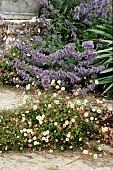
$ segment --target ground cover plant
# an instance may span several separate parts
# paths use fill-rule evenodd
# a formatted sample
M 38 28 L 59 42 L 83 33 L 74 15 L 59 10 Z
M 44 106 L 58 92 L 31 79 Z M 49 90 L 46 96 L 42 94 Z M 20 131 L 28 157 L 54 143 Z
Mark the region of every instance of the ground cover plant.
M 112 126 L 110 123 L 106 122 L 106 118 L 110 118 L 112 115 L 112 111 L 108 110 L 107 105 L 105 99 L 101 100 L 98 100 L 94 102 L 90 102 L 86 99 L 82 100 L 79 100 L 78 95 L 73 90 L 73 96 L 65 92 L 65 87 L 60 87 L 62 88 L 54 93 L 50 93 L 46 92 L 42 94 L 40 90 L 35 91 L 37 94 L 36 98 L 31 102 L 27 105 L 28 96 L 24 94 L 22 98 L 22 105 L 23 109 L 19 108 L 9 113 L 9 111 L 5 111 L 0 113 L 0 150 L 27 150 L 25 149 L 34 150 L 38 150 L 42 149 L 49 148 L 51 152 L 56 149 L 60 150 L 69 149 L 74 150 L 79 149 L 85 154 L 92 154 L 98 145 L 102 143 L 109 144 L 112 139 Z
M 111 22 L 111 1 L 106 0 L 88 1 L 66 1 L 54 1 L 40 0 L 40 2 L 43 6 L 41 10 L 36 23 L 10 26 L 4 23 L 5 35 L 3 39 L 5 46 L 0 55 L 0 81 L 4 84 L 15 84 L 17 88 L 22 88 L 26 92 L 33 91 L 38 97 L 28 104 L 27 102 L 28 98 L 25 92 L 22 102 L 22 108 L 19 108 L 14 111 L 2 111 L 0 114 L 0 149 L 3 150 L 26 150 L 24 149 L 35 150 L 49 148 L 51 153 L 55 149 L 65 150 L 66 149 L 80 149 L 85 154 L 91 154 L 95 148 L 96 145 L 102 143 L 111 144 L 113 129 L 112 125 L 109 121 L 112 117 L 112 111 L 107 109 L 107 104 L 105 99 L 89 102 L 87 98 L 83 98 L 86 92 L 95 90 L 95 88 L 99 83 L 98 79 L 99 73 L 106 69 L 106 64 L 94 65 L 100 61 L 99 57 L 97 58 L 96 50 L 106 47 L 104 46 L 96 40 L 100 38 L 106 38 L 102 35 L 88 34 L 87 30 L 93 28 L 96 23 L 104 24 L 106 19 L 110 26 Z M 82 100 L 78 98 L 82 95 Z M 96 154 L 93 158 L 97 158 Z M 92 42 L 94 38 L 96 41 Z

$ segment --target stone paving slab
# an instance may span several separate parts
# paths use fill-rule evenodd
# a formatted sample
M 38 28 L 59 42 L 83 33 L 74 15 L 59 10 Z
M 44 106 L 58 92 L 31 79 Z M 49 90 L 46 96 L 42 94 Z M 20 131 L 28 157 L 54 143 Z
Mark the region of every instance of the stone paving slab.
M 13 109 L 19 106 L 20 104 L 21 94 L 18 94 L 18 93 L 11 90 L 2 86 L 0 86 L 0 110 L 7 109 Z
M 64 154 L 65 155 L 55 154 L 48 154 L 46 155 L 38 153 L 33 153 L 21 154 L 11 153 L 9 154 L 1 154 L 0 157 L 0 170 L 48 170 L 49 167 L 58 167 L 59 169 L 60 170 L 113 170 L 113 161 L 112 159 L 108 161 L 108 158 L 106 158 L 102 159 L 102 158 L 95 161 L 90 159 L 88 160 L 80 158 L 80 156 L 76 154 L 73 154 L 73 156 L 68 153 L 68 156 Z

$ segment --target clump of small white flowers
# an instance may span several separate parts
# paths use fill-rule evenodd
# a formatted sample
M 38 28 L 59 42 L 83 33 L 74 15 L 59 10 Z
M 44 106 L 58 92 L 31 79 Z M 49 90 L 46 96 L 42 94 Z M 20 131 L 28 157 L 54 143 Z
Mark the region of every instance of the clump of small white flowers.
M 66 141 L 69 141 L 69 138 L 66 138 Z
M 101 109 L 97 109 L 97 113 L 101 113 Z
M 58 80 L 57 83 L 58 84 L 60 85 L 61 84 L 61 80 Z
M 32 129 L 28 129 L 27 132 L 32 134 L 33 132 L 33 130 Z
M 45 141 L 46 139 L 46 137 L 42 137 L 42 141 Z
M 95 112 L 97 110 L 94 108 L 92 108 L 92 111 Z
M 64 91 L 65 91 L 65 87 L 61 87 L 61 90 Z
M 22 114 L 22 117 L 25 117 L 25 114 Z
M 42 119 L 46 118 L 45 117 L 44 113 L 43 115 L 42 113 Z
M 38 31 L 39 34 L 40 32 L 40 28 L 39 27 L 37 31 Z
M 23 130 L 20 130 L 20 133 L 23 133 Z
M 95 80 L 95 84 L 98 85 L 99 83 L 99 81 L 97 80 Z
M 23 132 L 27 132 L 27 129 L 25 128 L 23 128 Z
M 74 103 L 70 103 L 70 108 L 74 108 L 75 107 Z
M 83 154 L 88 154 L 88 150 L 83 150 Z
M 98 99 L 96 100 L 97 104 L 102 104 L 104 102 Z
M 55 80 L 52 80 L 51 83 L 51 85 L 54 85 L 55 84 Z
M 88 103 L 88 100 L 86 99 L 84 99 L 84 103 Z
M 22 101 L 25 102 L 27 102 L 25 101 L 29 98 L 27 97 L 29 96 L 25 95 L 23 96 L 22 97 Z
M 29 113 L 29 110 L 26 110 L 25 113 Z
M 39 91 L 38 94 L 39 97 L 41 95 L 41 91 Z
M 75 118 L 72 118 L 71 121 L 73 124 L 75 122 Z
M 59 104 L 59 100 L 54 100 L 55 105 L 56 104 Z
M 17 83 L 16 88 L 19 88 L 19 85 Z
M 26 95 L 24 95 L 23 100 L 29 99 L 28 98 L 28 96 Z
M 56 97 L 58 94 L 57 93 L 53 93 L 53 97 Z
M 27 135 L 27 133 L 24 133 L 25 138 Z
M 108 127 L 102 127 L 102 132 L 107 132 L 108 131 Z
M 68 148 L 72 149 L 74 147 L 72 145 Z
M 86 117 L 88 117 L 89 113 L 87 112 L 85 112 L 84 115 Z
M 31 56 L 29 53 L 26 54 L 28 57 Z
M 27 85 L 26 86 L 26 90 L 30 90 L 30 86 L 32 85 L 29 84 Z
M 36 82 L 32 82 L 32 87 L 35 83 Z
M 58 89 L 60 88 L 59 85 L 56 85 L 55 88 Z
M 102 151 L 102 148 L 100 147 L 97 148 L 99 149 L 97 150 Z
M 20 147 L 20 150 L 23 150 L 23 147 Z
M 22 120 L 23 123 L 26 119 L 23 115 Z
M 28 124 L 31 125 L 33 123 L 30 121 L 28 121 Z
M 65 126 L 67 125 L 63 124 L 63 128 L 67 127 Z
M 46 143 L 50 141 L 49 140 L 47 137 L 45 140 Z
M 43 122 L 43 120 L 45 116 L 44 113 L 41 117 L 41 115 L 36 116 L 36 118 L 39 122 L 40 126 Z
M 57 126 L 58 124 L 58 122 L 54 122 L 54 126 Z
M 82 138 L 79 138 L 79 141 L 82 141 Z
M 47 131 L 43 132 L 43 135 L 46 136 L 46 132 Z
M 97 159 L 97 154 L 95 154 L 93 155 L 94 159 Z
M 91 118 L 90 116 L 90 120 L 93 121 L 94 119 L 93 115 Z
M 68 125 L 69 123 L 69 121 L 67 119 L 65 122 L 65 125 Z
M 70 138 L 71 134 L 71 132 L 67 132 L 69 133 L 65 136 L 68 138 Z
M 50 104 L 48 104 L 48 107 L 51 108 L 53 106 Z
M 35 136 L 34 135 L 33 140 L 36 140 L 38 138 Z
M 25 105 L 26 104 L 26 100 L 23 100 L 22 105 Z
M 45 136 L 49 134 L 49 130 L 43 132 L 43 136 Z
M 63 150 L 64 150 L 64 147 L 62 145 L 60 149 Z
M 37 108 L 37 105 L 34 105 L 33 108 L 33 110 L 37 110 L 38 106 Z
M 49 152 L 52 153 L 53 153 L 53 150 L 51 148 Z
M 33 141 L 30 139 L 29 138 L 28 143 L 31 143 Z
M 80 100 L 77 100 L 76 104 L 78 105 L 82 105 L 81 104 Z
M 111 106 L 107 106 L 107 107 L 109 111 L 113 111 L 113 105 Z
M 35 140 L 33 144 L 36 145 L 38 145 L 40 143 L 36 141 Z

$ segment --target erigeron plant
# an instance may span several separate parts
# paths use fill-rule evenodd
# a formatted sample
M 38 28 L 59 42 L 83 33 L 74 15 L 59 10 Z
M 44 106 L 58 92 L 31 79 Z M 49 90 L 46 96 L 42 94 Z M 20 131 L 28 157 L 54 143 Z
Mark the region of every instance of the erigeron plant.
M 107 109 L 106 100 L 97 100 L 93 107 L 86 97 L 82 102 L 76 94 L 75 96 L 75 91 L 73 91 L 73 95 L 69 96 L 66 92 L 64 87 L 60 87 L 58 91 L 51 93 L 47 91 L 43 92 L 39 91 L 40 90 L 35 91 L 35 95 L 37 93 L 35 101 L 25 105 L 27 97 L 26 94 L 23 96 L 24 106 L 26 106 L 22 109 L 18 109 L 13 112 L 9 114 L 4 112 L 0 113 L 0 124 L 1 128 L 0 133 L 1 138 L 0 142 L 0 149 L 4 151 L 5 150 L 22 150 L 26 149 L 35 150 L 46 148 L 49 148 L 51 152 L 56 149 L 62 150 L 67 149 L 75 150 L 79 149 L 85 154 L 93 154 L 93 150 L 97 144 L 108 142 L 112 139 L 112 131 L 110 125 L 106 123 L 101 124 L 106 117 L 110 117 L 112 113 Z M 95 160 L 98 155 L 94 155 Z M 59 80 L 58 83 L 62 83 Z M 51 83 L 53 84 L 54 80 Z

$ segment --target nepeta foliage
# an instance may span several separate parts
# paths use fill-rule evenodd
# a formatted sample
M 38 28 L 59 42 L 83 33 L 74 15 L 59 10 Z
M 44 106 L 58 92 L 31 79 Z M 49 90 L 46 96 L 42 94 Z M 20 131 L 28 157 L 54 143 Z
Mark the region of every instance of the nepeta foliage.
M 94 50 L 93 48 L 94 48 L 93 42 L 89 41 L 83 42 L 82 46 L 83 50 L 82 52 L 77 51 L 77 49 L 75 43 L 70 43 L 65 46 L 61 49 L 56 51 L 56 52 L 48 54 L 48 55 L 44 53 L 43 49 L 34 49 L 34 47 L 30 41 L 24 37 L 19 37 L 19 41 L 14 48 L 11 49 L 11 53 L 7 53 L 7 55 L 6 56 L 2 58 L 2 65 L 0 66 L 4 67 L 4 70 L 7 70 L 7 67 L 10 72 L 5 71 L 1 73 L 1 77 L 4 77 L 3 81 L 9 78 L 10 76 L 10 81 L 16 84 L 24 85 L 29 83 L 33 83 L 34 81 L 35 86 L 50 87 L 50 84 L 53 79 L 58 80 L 62 80 L 62 86 L 66 86 L 68 88 L 76 88 L 78 87 L 76 86 L 81 84 L 81 87 L 85 87 L 90 88 L 90 90 L 93 90 L 91 85 L 88 87 L 89 81 L 94 78 L 96 74 L 103 70 L 103 66 L 89 68 L 90 65 L 94 59 L 95 55 L 93 54 Z M 38 40 L 32 39 L 33 42 Z M 14 70 L 14 74 L 10 73 Z
M 111 23 L 112 21 L 112 4 L 111 0 L 78 0 L 80 1 L 72 0 L 71 1 L 67 0 L 59 1 L 61 0 L 54 0 L 46 1 L 40 0 L 39 2 L 45 7 L 41 9 L 40 15 L 46 18 L 51 19 L 52 23 L 51 28 L 52 33 L 56 35 L 61 35 L 61 39 L 66 43 L 75 41 L 79 39 L 79 40 L 83 40 L 83 34 L 81 34 L 81 31 L 88 28 L 93 25 L 98 24 L 99 21 L 100 25 L 103 21 L 104 20 L 109 20 L 107 21 Z
M 87 40 L 85 41 L 83 40 L 84 36 L 82 33 L 86 28 L 89 28 L 96 23 L 98 23 L 99 19 L 107 19 L 110 23 L 111 14 L 111 10 L 110 1 L 106 0 L 82 1 L 74 1 L 76 0 L 69 1 L 65 0 L 61 1 L 51 0 L 40 0 L 40 2 L 43 6 L 40 12 L 38 22 L 34 25 L 29 25 L 29 28 L 24 29 L 24 31 L 20 31 L 17 27 L 15 30 L 15 41 L 11 43 L 11 49 L 3 56 L 1 56 L 1 68 L 2 72 L 0 73 L 1 81 L 5 82 L 9 81 L 18 84 L 25 85 L 32 82 L 35 86 L 50 87 L 50 83 L 54 78 L 57 82 L 58 79 L 62 80 L 62 86 L 64 86 L 68 89 L 82 87 L 83 89 L 87 87 L 87 90 L 93 90 L 94 86 L 90 82 L 105 68 L 102 66 L 97 67 L 91 66 L 99 60 L 95 60 L 94 47 L 93 42 Z

